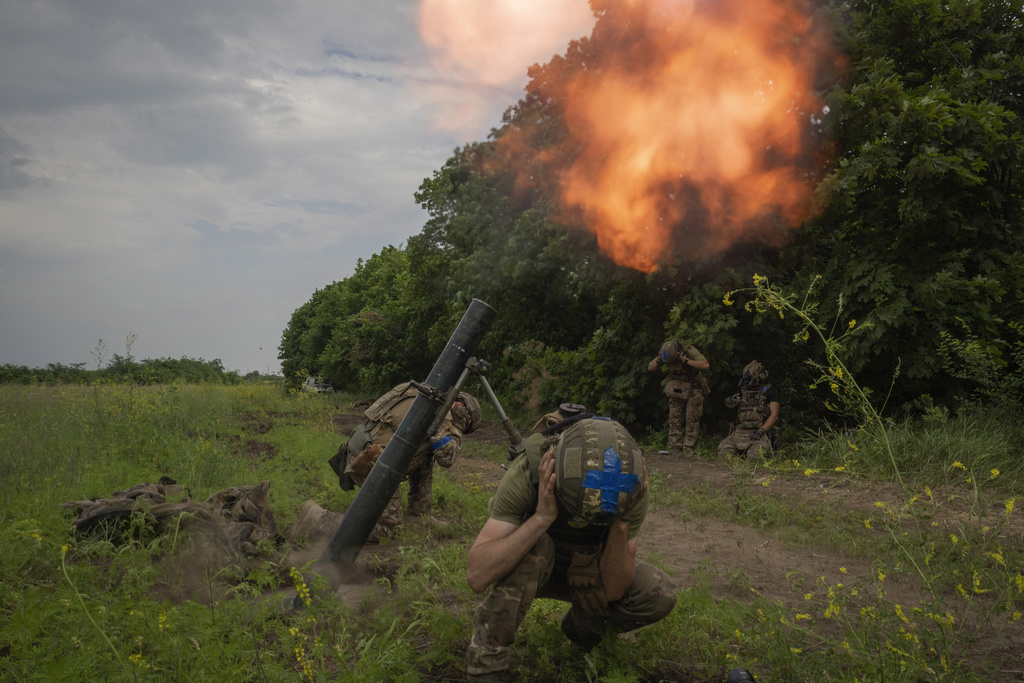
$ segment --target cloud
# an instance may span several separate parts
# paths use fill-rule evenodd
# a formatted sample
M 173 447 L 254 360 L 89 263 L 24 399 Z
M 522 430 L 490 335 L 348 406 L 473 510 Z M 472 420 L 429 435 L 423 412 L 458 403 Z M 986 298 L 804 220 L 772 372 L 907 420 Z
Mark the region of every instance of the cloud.
M 0 362 L 39 366 L 52 362 L 88 362 L 97 339 L 119 340 L 136 333 L 135 356 L 221 358 L 227 367 L 242 370 L 277 368 L 276 346 L 292 312 L 322 286 L 350 275 L 357 260 L 419 232 L 426 217 L 412 198 L 417 188 L 461 143 L 485 137 L 525 84 L 525 63 L 518 82 L 480 89 L 469 74 L 436 71 L 416 31 L 417 1 L 399 0 L 371 3 L 348 0 L 257 0 L 241 3 L 211 3 L 204 0 L 146 3 L 129 0 L 0 0 L 0 285 Z M 459 113 L 458 127 L 437 128 L 436 120 L 456 121 L 451 112 Z

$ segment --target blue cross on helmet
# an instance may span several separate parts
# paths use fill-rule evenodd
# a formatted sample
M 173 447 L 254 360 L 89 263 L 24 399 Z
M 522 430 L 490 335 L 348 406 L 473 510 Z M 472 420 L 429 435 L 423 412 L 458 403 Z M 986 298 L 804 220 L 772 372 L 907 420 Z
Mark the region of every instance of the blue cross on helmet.
M 644 489 L 644 461 L 642 451 L 622 424 L 606 418 L 596 417 L 579 421 L 563 432 L 554 448 L 556 483 L 556 496 L 561 504 L 572 516 L 571 525 L 580 527 L 589 524 L 609 524 L 613 519 L 626 513 Z

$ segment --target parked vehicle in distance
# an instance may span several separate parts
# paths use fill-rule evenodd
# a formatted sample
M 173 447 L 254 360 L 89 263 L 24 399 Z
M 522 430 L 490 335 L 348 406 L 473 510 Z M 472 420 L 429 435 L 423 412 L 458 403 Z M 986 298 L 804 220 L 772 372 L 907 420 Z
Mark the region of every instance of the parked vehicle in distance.
M 313 377 L 308 377 L 303 384 L 303 390 L 318 393 L 334 393 L 334 389 L 330 383 L 321 381 L 319 378 Z

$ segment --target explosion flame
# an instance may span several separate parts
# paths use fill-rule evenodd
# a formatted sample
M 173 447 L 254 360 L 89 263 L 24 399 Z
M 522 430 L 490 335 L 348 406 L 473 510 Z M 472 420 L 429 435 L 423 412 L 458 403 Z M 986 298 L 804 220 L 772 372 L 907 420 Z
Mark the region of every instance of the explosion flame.
M 538 163 L 550 169 L 544 176 L 557 186 L 558 219 L 567 224 L 583 224 L 596 235 L 600 248 L 618 263 L 647 273 L 673 261 L 695 262 L 742 242 L 781 243 L 787 229 L 810 218 L 814 175 L 824 165 L 809 149 L 823 107 L 813 85 L 820 68 L 838 63 L 821 25 L 788 0 L 592 0 L 597 22 L 592 36 L 575 44 L 583 63 L 572 69 L 554 59 L 547 73 L 531 72 L 537 101 L 554 103 L 568 133 L 558 144 L 540 144 L 530 116 L 518 117 L 495 142 L 505 162 L 521 164 L 521 185 L 536 184 Z

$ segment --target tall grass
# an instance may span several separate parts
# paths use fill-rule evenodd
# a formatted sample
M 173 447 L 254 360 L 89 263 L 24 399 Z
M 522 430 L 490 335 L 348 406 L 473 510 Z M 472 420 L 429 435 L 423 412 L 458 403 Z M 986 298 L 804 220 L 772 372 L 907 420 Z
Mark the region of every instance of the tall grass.
M 0 388 L 0 680 L 407 681 L 464 679 L 464 651 L 477 599 L 464 582 L 466 550 L 486 517 L 489 492 L 475 473 L 505 460 L 504 447 L 475 445 L 464 454 L 466 468 L 435 473 L 435 511 L 452 524 L 425 534 L 409 525 L 366 562 L 380 562 L 379 598 L 345 605 L 297 559 L 288 543 L 264 545 L 259 556 L 222 564 L 207 562 L 185 532 L 155 535 L 140 517 L 133 534 L 76 535 L 61 502 L 96 497 L 165 475 L 178 479 L 198 501 L 225 487 L 271 480 L 270 503 L 282 531 L 290 527 L 302 499 L 315 498 L 327 507 L 344 511 L 355 495 L 340 491 L 325 461 L 341 441 L 330 420 L 340 408 L 356 414 L 343 397 L 287 393 L 270 386 L 162 386 L 141 388 L 113 385 Z M 885 427 L 909 494 L 859 516 L 786 497 L 758 498 L 748 491 L 786 476 L 877 483 L 886 460 L 885 441 L 865 432 L 826 434 L 770 468 L 737 463 L 732 489 L 689 488 L 653 472 L 652 505 L 689 519 L 717 518 L 755 528 L 798 550 L 856 542 L 872 573 L 842 582 L 793 579 L 794 604 L 765 600 L 739 570 L 725 576 L 735 597 L 715 595 L 723 571 L 709 562 L 675 579 L 681 590 L 676 610 L 665 620 L 622 639 L 610 638 L 589 654 L 574 648 L 558 630 L 565 604 L 538 599 L 520 630 L 516 671 L 524 681 L 721 681 L 727 669 L 746 665 L 763 681 L 990 680 L 992 632 L 1020 637 L 1022 539 L 1006 534 L 1017 518 L 1005 494 L 1020 486 L 1019 468 L 1006 453 L 1014 428 L 991 414 L 975 413 L 938 421 Z M 888 597 L 893 576 L 917 577 L 929 603 L 898 603 Z M 671 571 L 653 547 L 644 558 Z M 292 608 L 295 593 L 310 597 L 302 609 Z M 919 454 L 903 466 L 904 450 Z

